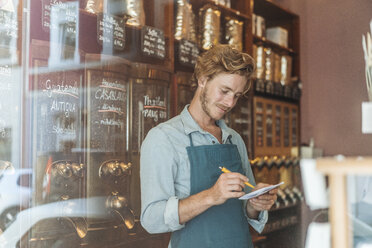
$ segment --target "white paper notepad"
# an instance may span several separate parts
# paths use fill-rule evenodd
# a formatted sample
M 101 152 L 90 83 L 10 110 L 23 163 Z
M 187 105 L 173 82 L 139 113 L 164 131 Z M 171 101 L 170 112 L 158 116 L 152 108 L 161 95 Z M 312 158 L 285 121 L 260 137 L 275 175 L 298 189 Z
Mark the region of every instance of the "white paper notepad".
M 249 193 L 239 198 L 241 200 L 247 200 L 258 196 L 264 194 L 269 191 L 280 186 L 281 185 L 285 183 L 283 182 L 280 183 L 275 185 L 271 185 L 257 190 Z

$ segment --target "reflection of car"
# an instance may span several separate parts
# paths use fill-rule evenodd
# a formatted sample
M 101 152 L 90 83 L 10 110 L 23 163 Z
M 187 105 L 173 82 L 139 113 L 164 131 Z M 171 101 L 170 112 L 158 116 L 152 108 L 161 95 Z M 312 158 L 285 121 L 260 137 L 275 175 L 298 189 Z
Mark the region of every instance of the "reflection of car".
M 82 199 L 75 199 L 50 203 L 48 204 L 41 205 L 21 211 L 14 222 L 0 235 L 0 248 L 5 248 L 18 247 L 21 238 L 25 236 L 35 225 L 41 221 L 56 218 L 61 218 L 65 217 L 68 218 L 79 217 L 88 215 L 96 217 L 96 216 L 100 217 L 106 214 L 104 202 L 104 199 L 96 198 L 88 200 Z M 86 232 L 84 223 L 76 225 L 77 232 Z M 87 214 L 87 206 L 95 206 L 89 211 L 93 213 Z M 49 248 L 53 246 L 45 246 Z
M 120 207 L 116 210 L 112 209 L 108 203 L 107 197 L 93 197 L 84 199 L 72 199 L 45 204 L 26 209 L 20 212 L 15 220 L 0 236 L 0 248 L 31 247 L 59 247 L 77 247 L 78 245 L 89 232 L 93 232 L 92 236 L 97 237 L 94 233 L 104 229 L 97 226 L 89 231 L 87 220 L 111 220 L 110 230 L 114 232 L 115 230 L 121 234 L 127 229 L 133 228 L 134 222 L 134 216 L 131 210 L 126 207 Z M 103 247 L 103 245 L 95 245 L 92 247 Z M 120 212 L 121 219 L 115 214 Z M 95 243 L 100 242 L 97 239 Z M 20 246 L 21 243 L 26 246 Z
M 11 170 L 3 170 L 0 176 L 0 229 L 4 231 L 15 219 L 16 215 L 23 209 L 28 208 L 30 204 L 31 195 L 32 169 L 23 169 L 15 170 Z

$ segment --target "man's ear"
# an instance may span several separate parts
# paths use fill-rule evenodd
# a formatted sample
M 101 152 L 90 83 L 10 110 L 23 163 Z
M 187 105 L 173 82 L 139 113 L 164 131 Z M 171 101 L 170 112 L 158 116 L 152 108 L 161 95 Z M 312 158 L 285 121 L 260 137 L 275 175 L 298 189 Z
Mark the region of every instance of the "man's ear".
M 204 77 L 201 77 L 198 81 L 198 85 L 200 88 L 204 88 L 207 82 L 207 78 L 203 76 Z

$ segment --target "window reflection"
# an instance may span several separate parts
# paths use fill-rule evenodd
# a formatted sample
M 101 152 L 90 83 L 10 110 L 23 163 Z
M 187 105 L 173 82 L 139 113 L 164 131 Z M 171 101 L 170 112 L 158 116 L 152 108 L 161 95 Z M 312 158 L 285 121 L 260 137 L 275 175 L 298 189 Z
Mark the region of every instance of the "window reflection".
M 138 247 L 160 246 L 166 246 L 168 241 L 161 235 L 150 236 L 139 224 L 140 209 L 139 154 L 143 139 L 152 127 L 170 118 L 170 91 L 172 80 L 173 54 L 170 49 L 169 27 L 165 27 L 164 10 L 171 11 L 167 0 L 145 2 L 128 0 L 86 1 L 52 0 L 26 1 L 24 6 L 16 1 L 0 1 L 0 247 Z M 155 8 L 161 15 L 157 16 L 145 15 L 146 11 L 154 12 Z M 183 97 L 192 98 L 187 86 Z
M 350 205 L 350 213 L 352 226 L 353 240 L 354 247 L 367 247 L 372 245 L 372 216 L 370 211 L 372 207 L 372 176 L 348 176 L 348 197 Z
M 2 172 L 0 180 L 0 229 L 3 230 L 7 229 L 15 220 L 17 215 L 20 211 L 29 207 L 31 200 L 31 192 L 32 192 L 30 183 L 32 175 L 31 169 L 21 169 L 13 170 L 9 167 L 6 167 Z

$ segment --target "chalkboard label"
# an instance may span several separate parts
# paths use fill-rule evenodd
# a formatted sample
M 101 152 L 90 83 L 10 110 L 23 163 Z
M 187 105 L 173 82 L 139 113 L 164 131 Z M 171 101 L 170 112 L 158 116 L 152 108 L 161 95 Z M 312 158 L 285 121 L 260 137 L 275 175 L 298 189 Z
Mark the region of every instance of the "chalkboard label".
M 59 0 L 42 0 L 42 27 L 45 32 L 49 32 L 51 30 L 57 30 L 61 29 L 61 24 L 66 36 L 75 36 L 77 29 L 77 23 L 79 11 L 79 2 L 67 2 Z
M 181 39 L 179 43 L 178 52 L 178 59 L 180 63 L 181 64 L 187 66 L 194 67 L 196 63 L 196 61 L 199 55 L 199 50 L 197 44 L 185 39 Z
M 147 133 L 151 128 L 168 119 L 168 85 L 151 83 L 152 84 L 135 84 L 133 88 L 133 117 L 132 150 L 135 151 L 139 151 L 142 142 Z
M 37 92 L 36 90 L 37 101 L 35 105 L 37 113 L 35 117 L 36 119 L 37 139 L 37 151 L 70 152 L 72 148 L 76 148 L 80 146 L 79 127 L 80 129 L 80 113 L 81 109 L 80 104 L 81 99 L 80 94 L 82 78 L 81 73 L 74 71 L 64 71 L 60 72 L 54 72 L 42 74 L 36 74 L 35 78 L 37 82 Z
M 125 19 L 114 16 L 100 13 L 97 18 L 97 40 L 99 44 L 105 47 L 112 47 L 117 50 L 124 50 L 125 44 Z
M 147 26 L 144 26 L 141 31 L 141 49 L 142 53 L 146 56 L 152 57 L 160 59 L 165 59 L 166 54 L 164 34 L 162 30 Z
M 18 29 L 18 24 L 16 16 L 16 13 L 8 11 L 2 10 L 0 10 L 0 46 L 5 47 L 17 47 Z
M 89 141 L 90 149 L 101 152 L 115 152 L 122 153 L 126 151 L 127 110 L 127 96 L 128 82 L 119 74 L 111 73 L 105 73 L 99 70 L 88 70 L 89 100 L 89 124 Z

